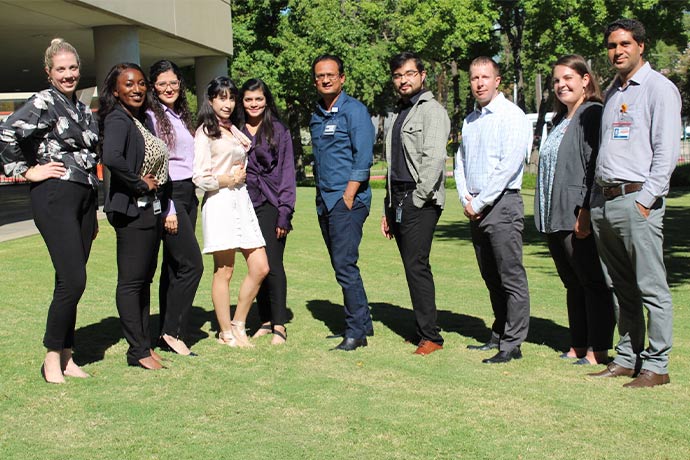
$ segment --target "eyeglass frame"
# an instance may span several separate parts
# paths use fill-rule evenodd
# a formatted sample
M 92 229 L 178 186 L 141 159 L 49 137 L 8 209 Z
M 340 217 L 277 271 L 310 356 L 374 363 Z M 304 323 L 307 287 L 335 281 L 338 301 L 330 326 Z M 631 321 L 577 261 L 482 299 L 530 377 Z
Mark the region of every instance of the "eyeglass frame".
M 314 80 L 317 82 L 326 80 L 326 79 L 332 82 L 337 80 L 338 78 L 342 77 L 343 74 L 339 73 L 337 74 L 322 74 L 314 75 Z
M 421 73 L 423 73 L 418 70 L 409 70 L 402 74 L 398 73 L 395 73 L 391 74 L 392 81 L 393 80 L 399 80 L 403 78 L 404 76 L 407 80 L 408 79 L 412 78 Z
M 163 90 L 167 89 L 169 87 L 174 90 L 179 89 L 181 85 L 181 81 L 179 80 L 173 80 L 175 81 L 159 82 L 153 84 L 156 89 Z

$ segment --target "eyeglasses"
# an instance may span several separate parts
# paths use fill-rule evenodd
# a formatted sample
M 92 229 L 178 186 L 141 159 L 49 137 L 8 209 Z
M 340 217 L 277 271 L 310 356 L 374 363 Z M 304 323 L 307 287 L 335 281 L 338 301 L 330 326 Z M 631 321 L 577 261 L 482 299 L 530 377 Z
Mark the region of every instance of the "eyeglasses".
M 166 89 L 168 86 L 174 90 L 179 88 L 180 84 L 180 80 L 172 80 L 174 81 L 164 82 L 158 82 L 154 85 L 157 89 L 162 90 Z
M 414 70 L 410 70 L 403 73 L 404 74 L 396 73 L 392 74 L 392 79 L 395 80 L 400 80 L 403 76 L 407 79 L 409 79 L 415 76 L 421 72 Z
M 326 80 L 333 81 L 340 77 L 340 74 L 333 74 L 330 73 L 326 74 L 319 74 L 315 75 L 315 80 L 318 81 Z

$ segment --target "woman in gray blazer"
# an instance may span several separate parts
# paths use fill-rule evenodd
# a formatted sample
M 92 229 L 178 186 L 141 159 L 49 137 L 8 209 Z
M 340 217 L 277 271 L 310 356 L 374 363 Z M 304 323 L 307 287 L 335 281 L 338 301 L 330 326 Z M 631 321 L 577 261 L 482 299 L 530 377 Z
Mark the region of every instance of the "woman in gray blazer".
M 577 359 L 574 364 L 594 364 L 606 362 L 611 348 L 615 323 L 613 295 L 607 284 L 598 255 L 590 223 L 589 200 L 598 150 L 602 108 L 600 90 L 595 77 L 582 56 L 567 55 L 560 58 L 553 67 L 552 76 L 556 109 L 553 126 L 540 153 L 539 168 L 535 198 L 535 223 L 538 230 L 546 235 L 548 246 L 560 277 L 567 291 L 567 306 L 572 348 L 560 357 Z

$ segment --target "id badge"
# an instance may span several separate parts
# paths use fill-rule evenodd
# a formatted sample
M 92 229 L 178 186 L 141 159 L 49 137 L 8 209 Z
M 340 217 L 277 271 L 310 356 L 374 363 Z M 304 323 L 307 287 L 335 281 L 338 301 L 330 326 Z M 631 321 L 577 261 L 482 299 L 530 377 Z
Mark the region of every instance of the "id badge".
M 397 223 L 401 223 L 402 221 L 402 210 L 403 212 L 402 206 L 398 206 L 397 208 L 396 206 L 395 217 L 395 222 Z
M 632 122 L 614 122 L 612 125 L 612 140 L 629 140 L 632 126 Z
M 161 214 L 162 208 L 161 202 L 157 197 L 153 202 L 152 206 L 154 215 L 156 215 Z
M 336 124 L 327 124 L 324 129 L 324 131 L 323 135 L 326 136 L 332 136 L 335 134 L 337 126 Z

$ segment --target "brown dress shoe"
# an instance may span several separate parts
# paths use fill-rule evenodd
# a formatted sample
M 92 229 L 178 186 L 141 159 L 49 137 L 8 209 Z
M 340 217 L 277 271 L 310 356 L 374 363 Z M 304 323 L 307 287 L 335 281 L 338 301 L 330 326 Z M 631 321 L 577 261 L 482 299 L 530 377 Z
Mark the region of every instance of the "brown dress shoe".
M 152 349 L 150 349 L 150 353 L 151 357 L 152 358 L 160 363 L 162 363 L 163 359 L 161 356 Z
M 164 367 L 160 362 L 156 360 L 151 356 L 145 358 L 143 358 L 138 361 L 139 366 L 145 369 L 152 370 L 157 370 L 164 369 Z
M 598 378 L 617 377 L 622 376 L 633 377 L 634 373 L 634 369 L 624 367 L 612 362 L 607 365 L 606 369 L 599 372 L 586 374 L 589 376 Z
M 439 350 L 443 349 L 443 346 L 434 342 L 423 339 L 419 343 L 417 348 L 414 354 L 423 355 L 427 355 Z
M 670 383 L 670 379 L 668 374 L 658 374 L 653 372 L 649 370 L 643 369 L 636 378 L 632 381 L 623 385 L 623 387 L 632 388 L 636 388 L 651 387 Z

